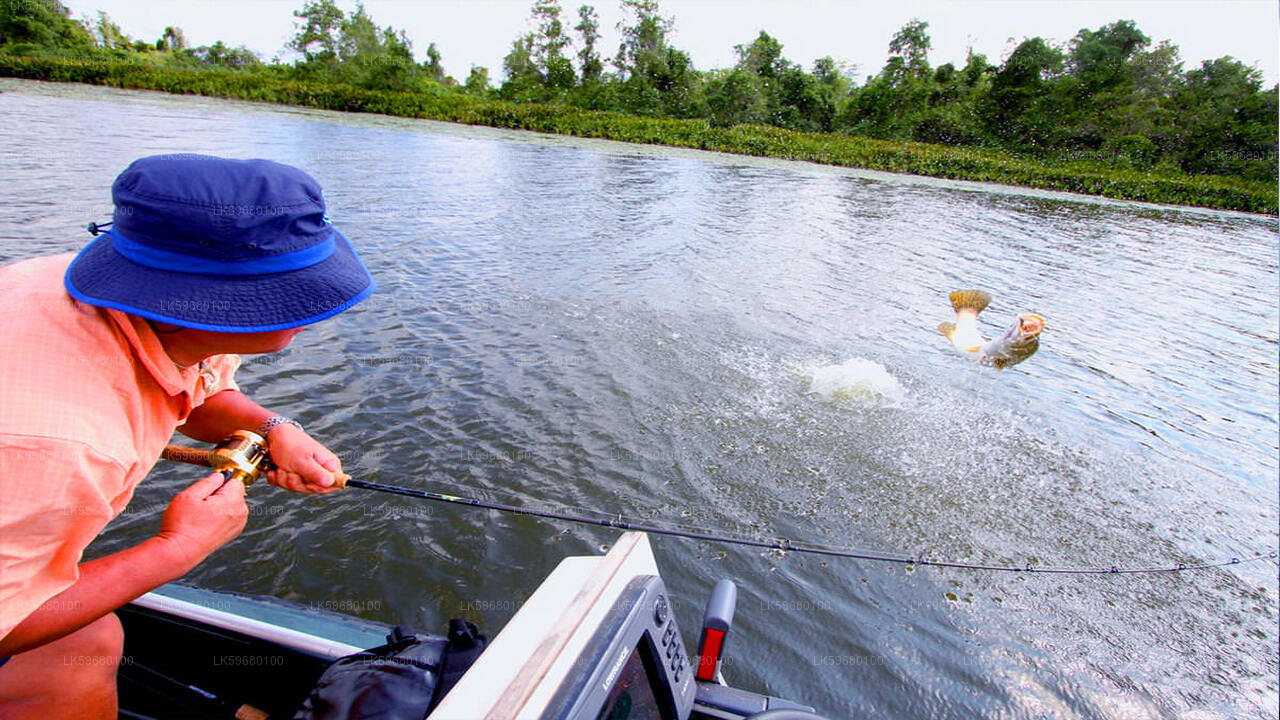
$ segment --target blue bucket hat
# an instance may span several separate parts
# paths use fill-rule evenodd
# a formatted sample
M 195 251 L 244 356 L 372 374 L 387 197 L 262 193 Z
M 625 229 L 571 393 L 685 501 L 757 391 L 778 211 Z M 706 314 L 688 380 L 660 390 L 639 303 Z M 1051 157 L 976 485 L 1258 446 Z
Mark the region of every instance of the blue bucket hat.
M 376 284 L 346 238 L 330 224 L 321 188 L 313 178 L 297 168 L 262 159 L 238 160 L 188 154 L 140 157 L 118 176 L 111 189 L 115 208 L 111 229 L 100 235 L 79 253 L 67 270 L 64 283 L 70 295 L 80 301 L 179 326 L 221 332 L 269 332 L 311 324 L 344 311 L 372 293 Z

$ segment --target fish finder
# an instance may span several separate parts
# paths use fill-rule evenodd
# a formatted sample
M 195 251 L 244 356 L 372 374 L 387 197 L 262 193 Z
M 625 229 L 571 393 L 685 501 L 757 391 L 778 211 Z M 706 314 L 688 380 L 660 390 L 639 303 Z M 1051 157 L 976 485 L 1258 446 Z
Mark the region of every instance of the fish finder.
M 575 681 L 562 685 L 541 717 L 568 720 L 682 720 L 691 714 L 696 692 L 694 677 L 665 587 L 659 575 L 637 576 L 630 581 L 579 656 L 576 664 L 588 672 L 578 673 Z
M 432 712 L 428 720 L 740 720 L 778 709 L 807 709 L 801 705 L 729 687 L 720 676 L 719 665 L 733 612 L 734 593 L 731 581 L 716 585 L 704 614 L 698 664 L 689 658 L 673 607 L 645 534 L 627 531 L 603 556 L 571 556 L 564 559 L 519 609 Z M 817 715 L 792 716 L 813 720 Z

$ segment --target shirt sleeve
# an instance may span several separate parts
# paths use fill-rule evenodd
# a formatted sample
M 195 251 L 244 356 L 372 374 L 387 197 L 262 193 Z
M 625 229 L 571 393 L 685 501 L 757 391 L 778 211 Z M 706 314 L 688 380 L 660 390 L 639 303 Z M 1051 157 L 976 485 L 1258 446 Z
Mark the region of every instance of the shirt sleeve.
M 78 577 L 78 567 L 83 551 L 115 514 L 108 499 L 124 482 L 126 467 L 82 443 L 42 437 L 0 434 L 0 637 L 4 636 L 44 603 L 75 583 Z
M 234 354 L 215 355 L 207 360 L 208 366 L 215 374 L 217 378 L 216 391 L 212 391 L 208 394 L 227 389 L 240 391 L 235 375 L 242 362 L 241 356 Z

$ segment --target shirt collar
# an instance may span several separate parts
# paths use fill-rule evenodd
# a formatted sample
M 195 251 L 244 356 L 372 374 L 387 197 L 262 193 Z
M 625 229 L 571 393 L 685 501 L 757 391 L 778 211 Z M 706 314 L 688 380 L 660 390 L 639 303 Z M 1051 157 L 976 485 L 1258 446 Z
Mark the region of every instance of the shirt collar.
M 135 356 L 161 388 L 169 395 L 189 394 L 195 378 L 199 373 L 203 363 L 180 369 L 168 355 L 156 333 L 145 319 L 110 308 L 102 308 L 127 340 Z

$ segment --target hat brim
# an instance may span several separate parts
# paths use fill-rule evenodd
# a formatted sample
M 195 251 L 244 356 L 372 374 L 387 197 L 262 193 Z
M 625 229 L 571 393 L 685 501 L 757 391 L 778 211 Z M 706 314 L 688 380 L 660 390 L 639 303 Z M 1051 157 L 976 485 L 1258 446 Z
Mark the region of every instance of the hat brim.
M 128 260 L 114 249 L 109 232 L 100 235 L 79 253 L 68 268 L 64 280 L 68 293 L 79 301 L 95 306 L 111 308 L 168 324 L 209 331 L 239 333 L 279 331 L 311 324 L 341 313 L 370 295 L 377 285 L 345 237 L 334 228 L 335 252 L 326 259 L 306 268 L 264 275 L 230 276 L 183 273 L 153 269 Z

